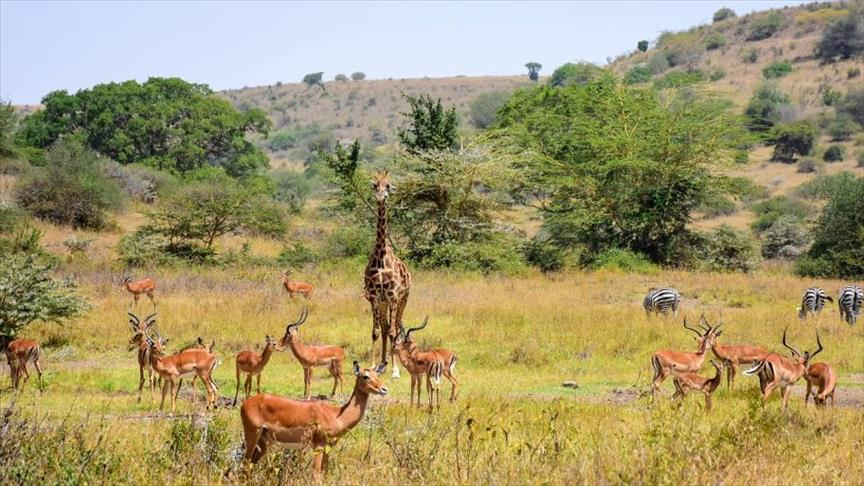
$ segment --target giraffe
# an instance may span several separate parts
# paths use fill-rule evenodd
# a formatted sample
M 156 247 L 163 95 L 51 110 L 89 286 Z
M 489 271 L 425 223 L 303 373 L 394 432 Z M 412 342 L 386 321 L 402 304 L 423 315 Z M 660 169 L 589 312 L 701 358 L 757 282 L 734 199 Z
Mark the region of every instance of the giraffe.
M 393 355 L 393 346 L 399 331 L 398 327 L 409 295 L 411 276 L 405 264 L 394 254 L 387 232 L 386 200 L 393 188 L 390 183 L 388 171 L 377 173 L 372 185 L 378 205 L 376 241 L 364 274 L 365 296 L 370 303 L 373 317 L 372 344 L 372 357 L 374 363 L 376 342 L 380 336 L 382 340 L 381 362 L 387 361 L 388 340 L 391 345 L 391 355 L 389 360 L 393 365 L 392 378 L 399 378 L 399 370 Z

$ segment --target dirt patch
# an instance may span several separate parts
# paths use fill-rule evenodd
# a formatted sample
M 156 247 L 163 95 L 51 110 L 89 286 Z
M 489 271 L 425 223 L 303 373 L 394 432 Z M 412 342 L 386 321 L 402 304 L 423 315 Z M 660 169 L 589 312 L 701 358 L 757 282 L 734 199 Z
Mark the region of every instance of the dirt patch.
M 834 396 L 837 407 L 853 408 L 864 409 L 864 389 L 852 388 L 837 388 Z M 795 387 L 793 390 L 792 395 L 795 399 L 802 400 L 806 392 L 806 387 Z M 812 407 L 812 397 L 808 404 Z M 790 397 L 790 401 L 794 400 Z M 829 400 L 829 407 L 830 405 L 830 398 Z

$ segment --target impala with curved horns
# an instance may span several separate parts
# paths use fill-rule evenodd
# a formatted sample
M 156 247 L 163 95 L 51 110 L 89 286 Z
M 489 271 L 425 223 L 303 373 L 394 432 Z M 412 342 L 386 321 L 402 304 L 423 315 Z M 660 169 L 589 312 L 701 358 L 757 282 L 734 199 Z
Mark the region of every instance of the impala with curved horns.
M 137 348 L 137 359 L 139 367 L 139 380 L 138 401 L 140 402 L 145 381 L 144 373 L 146 368 L 148 376 L 147 379 L 151 393 L 151 399 L 155 396 L 156 379 L 150 361 L 150 347 L 147 342 L 146 335 L 146 331 L 152 330 L 156 333 L 156 337 L 163 346 L 166 342 L 162 338 L 155 326 L 157 313 L 155 312 L 145 317 L 143 323 L 129 308 L 126 313 L 130 316 L 129 323 L 134 333 L 133 337 L 129 341 L 129 351 Z
M 273 442 L 283 443 L 292 448 L 312 447 L 314 452 L 313 474 L 319 475 L 325 471 L 329 452 L 339 439 L 357 425 L 362 419 L 366 409 L 369 395 L 386 395 L 388 391 L 379 378 L 387 366 L 386 362 L 373 369 L 361 369 L 356 360 L 353 366 L 356 379 L 354 390 L 348 402 L 341 406 L 336 406 L 320 401 L 301 401 L 288 399 L 269 394 L 258 394 L 244 401 L 240 409 L 245 441 L 245 459 L 253 464 L 257 463 Z
M 177 395 L 174 390 L 179 391 L 179 387 L 182 382 L 182 378 L 193 374 L 201 378 L 207 390 L 207 408 L 216 407 L 217 392 L 218 388 L 212 377 L 212 373 L 218 363 L 216 356 L 205 349 L 192 348 L 170 356 L 165 356 L 162 343 L 152 339 L 145 331 L 145 335 L 150 351 L 149 357 L 151 365 L 163 380 L 162 395 L 160 410 L 164 408 L 166 394 L 171 393 L 171 412 L 174 413 Z
M 787 343 L 786 337 L 788 328 L 784 329 L 782 344 L 792 352 L 792 360 L 775 353 L 770 353 L 752 367 L 743 373 L 750 375 L 757 374 L 760 381 L 760 389 L 763 395 L 763 399 L 767 401 L 774 389 L 779 386 L 782 399 L 782 409 L 786 410 L 792 387 L 806 372 L 810 360 L 823 350 L 817 329 L 816 336 L 818 349 L 811 354 L 807 351 L 802 353 Z
M 658 350 L 652 357 L 653 376 L 652 381 L 652 397 L 656 392 L 658 388 L 673 371 L 680 373 L 699 371 L 704 361 L 708 347 L 713 346 L 714 336 L 712 332 L 712 327 L 708 325 L 703 314 L 700 318 L 700 324 L 704 324 L 704 333 L 687 325 L 687 318 L 684 319 L 683 327 L 697 334 L 698 349 L 694 352 L 686 352 L 670 350 Z
M 289 270 L 284 272 L 282 281 L 285 289 L 293 300 L 295 294 L 299 294 L 306 298 L 307 300 L 311 298 L 314 291 L 313 285 L 305 282 L 293 280 L 291 277 L 293 271 Z
M 766 349 L 759 346 L 747 345 L 723 345 L 717 339 L 724 331 L 720 328 L 723 324 L 721 314 L 721 321 L 713 330 L 714 337 L 711 348 L 714 355 L 719 359 L 723 361 L 726 367 L 727 383 L 727 389 L 733 389 L 738 365 L 750 365 L 764 358 L 769 353 Z
M 304 371 L 304 398 L 310 400 L 314 367 L 326 367 L 334 380 L 332 391 L 330 397 L 334 396 L 338 385 L 341 395 L 343 382 L 342 370 L 345 354 L 341 347 L 328 345 L 304 345 L 299 336 L 299 328 L 305 321 L 308 316 L 308 309 L 304 308 L 298 320 L 287 325 L 284 335 L 277 344 L 281 348 L 290 347 L 292 352 L 301 365 Z
M 396 338 L 394 347 L 400 360 L 411 375 L 411 403 L 412 405 L 415 386 L 417 391 L 417 406 L 420 406 L 421 382 L 424 373 L 426 377 L 427 391 L 429 395 L 429 403 L 430 411 L 433 407 L 433 402 L 436 397 L 440 409 L 440 392 L 439 387 L 442 376 L 446 377 L 451 384 L 450 402 L 454 402 L 457 398 L 458 380 L 455 375 L 455 368 L 458 356 L 452 350 L 437 348 L 427 351 L 420 351 L 410 333 L 424 329 L 428 324 L 428 315 L 420 326 L 411 328 L 406 331 L 400 322 L 400 331 Z

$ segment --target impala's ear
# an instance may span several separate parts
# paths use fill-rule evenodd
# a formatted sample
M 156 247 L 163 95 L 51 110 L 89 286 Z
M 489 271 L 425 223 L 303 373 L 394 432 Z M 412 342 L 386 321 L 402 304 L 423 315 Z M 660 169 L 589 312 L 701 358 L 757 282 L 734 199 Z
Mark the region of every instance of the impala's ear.
M 355 376 L 359 376 L 360 374 L 360 370 L 359 363 L 356 361 L 354 361 L 353 366 L 353 368 Z
M 387 362 L 385 361 L 377 366 L 375 369 L 376 374 L 381 374 L 385 371 L 387 366 Z

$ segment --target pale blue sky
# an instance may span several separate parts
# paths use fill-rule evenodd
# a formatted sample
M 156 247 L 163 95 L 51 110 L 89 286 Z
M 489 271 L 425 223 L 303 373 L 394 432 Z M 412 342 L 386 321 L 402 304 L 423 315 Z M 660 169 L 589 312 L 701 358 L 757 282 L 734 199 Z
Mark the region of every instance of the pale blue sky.
M 221 89 L 299 81 L 305 73 L 323 71 L 328 81 L 337 73 L 365 72 L 370 79 L 393 78 L 522 74 L 525 61 L 542 62 L 544 75 L 567 61 L 586 60 L 598 63 L 634 48 L 639 39 L 655 39 L 662 30 L 679 30 L 710 21 L 712 13 L 724 5 L 742 13 L 801 3 L 797 1 L 763 1 L 479 2 L 192 2 L 45 2 L 0 0 L 0 97 L 18 104 L 37 103 L 48 91 L 62 89 L 73 91 L 103 82 L 173 75 Z

